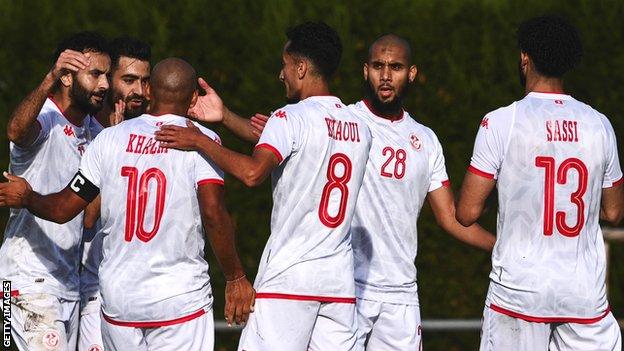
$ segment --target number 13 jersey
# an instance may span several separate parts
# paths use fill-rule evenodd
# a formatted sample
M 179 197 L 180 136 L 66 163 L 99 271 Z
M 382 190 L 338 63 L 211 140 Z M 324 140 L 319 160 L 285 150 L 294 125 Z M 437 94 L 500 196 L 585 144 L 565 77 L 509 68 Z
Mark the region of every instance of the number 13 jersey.
M 613 186 L 622 181 L 622 173 L 619 165 L 615 135 L 608 118 L 568 95 L 531 92 L 523 99 L 503 108 L 494 111 L 484 117 L 477 135 L 469 171 L 497 181 L 499 207 L 498 211 L 497 240 L 492 257 L 491 283 L 486 303 L 494 310 L 512 316 L 535 322 L 567 322 L 590 323 L 598 320 L 608 313 L 605 284 L 606 261 L 604 243 L 599 223 L 602 189 Z
M 354 301 L 353 258 L 350 241 L 349 231 L 356 201 L 364 173 L 371 141 L 370 133 L 364 122 L 350 112 L 338 98 L 329 96 L 314 96 L 303 100 L 296 104 L 286 106 L 272 114 L 256 148 L 266 148 L 272 151 L 281 163 L 272 173 L 273 197 L 274 203 L 271 218 L 271 234 L 264 250 L 255 284 L 259 297 L 279 297 L 271 294 L 282 294 L 281 298 L 306 299 L 316 299 L 324 301 Z
M 151 327 L 172 324 L 196 317 L 211 307 L 212 297 L 208 273 L 208 264 L 204 258 L 204 236 L 196 190 L 204 183 L 223 184 L 223 174 L 214 164 L 196 152 L 186 152 L 163 148 L 152 137 L 162 124 L 185 126 L 186 118 L 173 115 L 154 116 L 143 115 L 102 131 L 87 150 L 79 170 L 86 179 L 100 189 L 103 244 L 99 275 L 104 317 L 109 323 L 137 327 Z M 218 141 L 218 137 L 210 130 L 200 127 L 205 134 Z

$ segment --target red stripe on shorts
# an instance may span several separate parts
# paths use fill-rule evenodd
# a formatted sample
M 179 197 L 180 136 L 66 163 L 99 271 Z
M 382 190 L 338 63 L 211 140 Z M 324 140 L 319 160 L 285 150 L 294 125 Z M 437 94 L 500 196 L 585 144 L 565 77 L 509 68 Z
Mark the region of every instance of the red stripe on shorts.
M 292 294 L 274 293 L 257 293 L 255 298 L 278 299 L 306 301 L 330 302 L 339 303 L 344 303 L 355 304 L 356 300 L 355 298 L 347 297 L 335 297 L 321 296 L 299 295 Z
M 570 323 L 587 324 L 591 324 L 595 323 L 599 321 L 605 317 L 610 313 L 610 305 L 603 314 L 597 317 L 589 318 L 567 317 L 539 317 L 526 315 L 512 311 L 506 309 L 495 305 L 490 303 L 490 309 L 502 314 L 508 315 L 508 316 L 520 319 L 531 322 L 546 323 Z

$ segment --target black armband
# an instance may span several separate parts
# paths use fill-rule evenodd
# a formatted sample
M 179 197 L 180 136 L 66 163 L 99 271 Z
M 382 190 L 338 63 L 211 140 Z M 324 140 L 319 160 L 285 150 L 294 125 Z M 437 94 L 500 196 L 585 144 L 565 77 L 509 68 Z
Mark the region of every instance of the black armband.
M 67 186 L 71 190 L 84 200 L 90 203 L 92 201 L 98 196 L 100 191 L 98 187 L 96 186 L 85 177 L 84 177 L 80 171 L 78 171 Z

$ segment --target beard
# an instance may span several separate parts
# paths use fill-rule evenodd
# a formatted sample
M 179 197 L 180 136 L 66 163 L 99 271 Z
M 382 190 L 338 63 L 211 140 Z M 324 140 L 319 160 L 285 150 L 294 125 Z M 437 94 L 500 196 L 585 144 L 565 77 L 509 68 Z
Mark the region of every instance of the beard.
M 375 111 L 383 115 L 389 115 L 398 114 L 402 110 L 403 104 L 402 104 L 404 96 L 405 96 L 409 89 L 409 82 L 406 80 L 403 86 L 396 90 L 395 98 L 393 100 L 386 102 L 381 101 L 378 96 L 372 83 L 368 81 L 364 81 L 364 93 L 367 98 L 370 102 Z
M 519 60 L 518 67 L 519 81 L 522 87 L 525 88 L 526 86 L 526 76 L 523 71 L 522 66 L 522 62 L 520 61 Z
M 109 108 L 113 111 L 115 110 L 115 102 L 122 99 L 126 105 L 124 112 L 124 120 L 132 119 L 146 113 L 149 102 L 145 96 L 136 94 L 131 94 L 124 98 L 122 98 L 119 93 L 114 99 L 112 91 L 107 95 L 106 100 Z M 128 103 L 133 100 L 141 100 L 141 106 L 132 109 Z
M 94 114 L 98 112 L 102 108 L 103 104 L 103 98 L 100 103 L 90 101 L 92 96 L 98 96 L 104 98 L 106 93 L 106 91 L 91 92 L 82 86 L 80 84 L 75 78 L 70 89 L 70 96 L 73 104 L 81 110 L 88 114 Z

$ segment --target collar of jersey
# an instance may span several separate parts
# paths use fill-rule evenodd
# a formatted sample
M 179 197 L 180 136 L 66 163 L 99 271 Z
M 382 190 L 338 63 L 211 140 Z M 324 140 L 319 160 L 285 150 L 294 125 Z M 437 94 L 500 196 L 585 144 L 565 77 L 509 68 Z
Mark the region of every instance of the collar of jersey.
M 394 125 L 404 121 L 407 113 L 404 109 L 401 110 L 402 114 L 400 118 L 395 120 L 390 120 L 374 112 L 372 108 L 369 104 L 370 104 L 366 99 L 362 99 L 361 102 L 369 113 L 376 117 L 376 120 L 383 123 L 391 125 Z
M 568 100 L 572 99 L 573 98 L 569 95 L 560 93 L 538 92 L 528 92 L 527 96 L 539 98 L 551 99 Z

